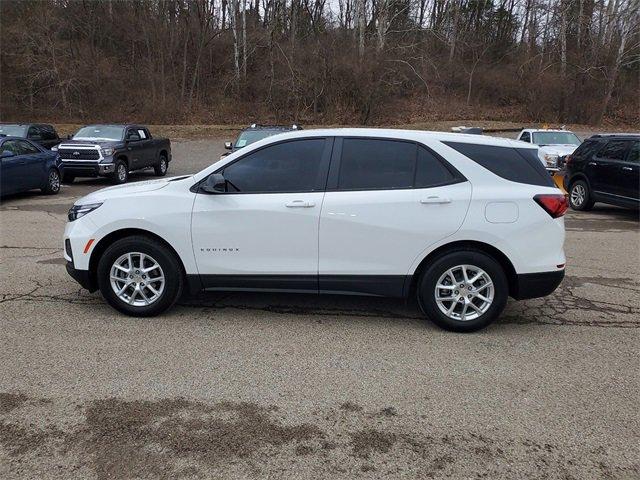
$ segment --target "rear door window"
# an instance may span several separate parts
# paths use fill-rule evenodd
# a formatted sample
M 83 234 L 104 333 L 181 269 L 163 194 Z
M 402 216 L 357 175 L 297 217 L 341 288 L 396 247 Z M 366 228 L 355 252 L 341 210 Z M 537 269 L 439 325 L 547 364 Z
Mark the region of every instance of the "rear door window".
M 489 145 L 455 142 L 442 142 L 493 173 L 507 180 L 525 184 L 544 186 L 554 186 L 552 179 L 545 169 L 538 157 L 536 149 L 526 148 L 517 148 Z
M 391 140 L 356 138 L 346 138 L 343 140 L 338 183 L 338 190 L 371 190 L 412 188 L 416 163 L 417 145 L 409 142 Z
M 620 140 L 612 140 L 607 143 L 599 153 L 599 157 L 604 159 L 615 160 L 623 160 L 629 147 L 631 143 L 630 141 Z
M 640 161 L 640 142 L 634 142 L 634 143 L 628 155 L 626 160 L 630 162 L 639 163 Z

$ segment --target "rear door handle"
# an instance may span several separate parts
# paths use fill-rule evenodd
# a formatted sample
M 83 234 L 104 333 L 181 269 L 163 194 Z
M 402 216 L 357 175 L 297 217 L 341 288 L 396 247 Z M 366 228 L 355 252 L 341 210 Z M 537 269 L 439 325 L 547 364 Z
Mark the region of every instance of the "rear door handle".
M 598 165 L 597 162 L 596 162 L 590 161 L 592 162 L 588 162 L 588 165 L 592 166 L 596 166 Z
M 633 169 L 632 167 L 628 167 L 624 166 L 626 167 L 622 167 L 622 170 L 628 171 L 632 171 Z
M 428 197 L 425 199 L 421 199 L 420 202 L 422 204 L 446 204 L 451 203 L 451 199 L 449 198 L 445 198 L 434 196 L 430 196 L 432 197 Z
M 305 201 L 301 200 L 295 200 L 289 202 L 285 204 L 286 207 L 291 208 L 310 208 L 315 206 L 314 202 Z

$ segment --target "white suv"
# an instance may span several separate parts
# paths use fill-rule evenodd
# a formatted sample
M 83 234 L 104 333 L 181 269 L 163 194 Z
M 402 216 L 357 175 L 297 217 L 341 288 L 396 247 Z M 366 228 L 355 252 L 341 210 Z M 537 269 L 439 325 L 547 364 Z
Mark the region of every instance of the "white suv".
M 500 315 L 509 296 L 520 299 L 549 295 L 564 278 L 564 213 L 568 205 L 537 158 L 536 149 L 511 140 L 460 134 L 376 129 L 329 129 L 287 133 L 265 139 L 232 154 L 194 175 L 106 188 L 78 200 L 70 212 L 65 234 L 65 256 L 70 275 L 91 292 L 100 289 L 105 299 L 119 311 L 136 316 L 154 316 L 171 307 L 185 290 L 250 290 L 409 297 L 415 295 L 426 316 L 447 330 L 470 331 L 484 327 Z

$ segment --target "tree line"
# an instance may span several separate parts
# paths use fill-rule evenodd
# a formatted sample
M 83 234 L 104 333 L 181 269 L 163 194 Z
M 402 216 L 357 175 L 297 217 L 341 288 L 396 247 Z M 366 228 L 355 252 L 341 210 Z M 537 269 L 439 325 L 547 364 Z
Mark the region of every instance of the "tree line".
M 7 0 L 0 2 L 0 120 L 48 119 L 58 121 L 145 121 L 151 123 L 226 123 L 256 121 L 319 123 L 409 123 L 416 120 L 482 118 L 579 123 L 640 123 L 640 0 L 102 0 Z

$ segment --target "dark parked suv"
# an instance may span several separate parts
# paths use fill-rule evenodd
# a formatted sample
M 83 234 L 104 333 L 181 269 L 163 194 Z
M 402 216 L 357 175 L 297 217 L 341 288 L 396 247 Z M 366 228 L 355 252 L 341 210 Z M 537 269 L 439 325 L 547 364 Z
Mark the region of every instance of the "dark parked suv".
M 565 169 L 564 186 L 569 193 L 569 202 L 571 207 L 576 210 L 590 210 L 596 202 L 600 202 L 625 207 L 636 208 L 640 206 L 639 188 L 640 184 L 640 134 L 603 134 L 593 136 L 585 140 L 574 153 L 567 157 Z
M 53 147 L 59 144 L 61 140 L 53 126 L 49 124 L 0 124 L 0 136 L 12 136 L 25 138 L 49 150 Z

